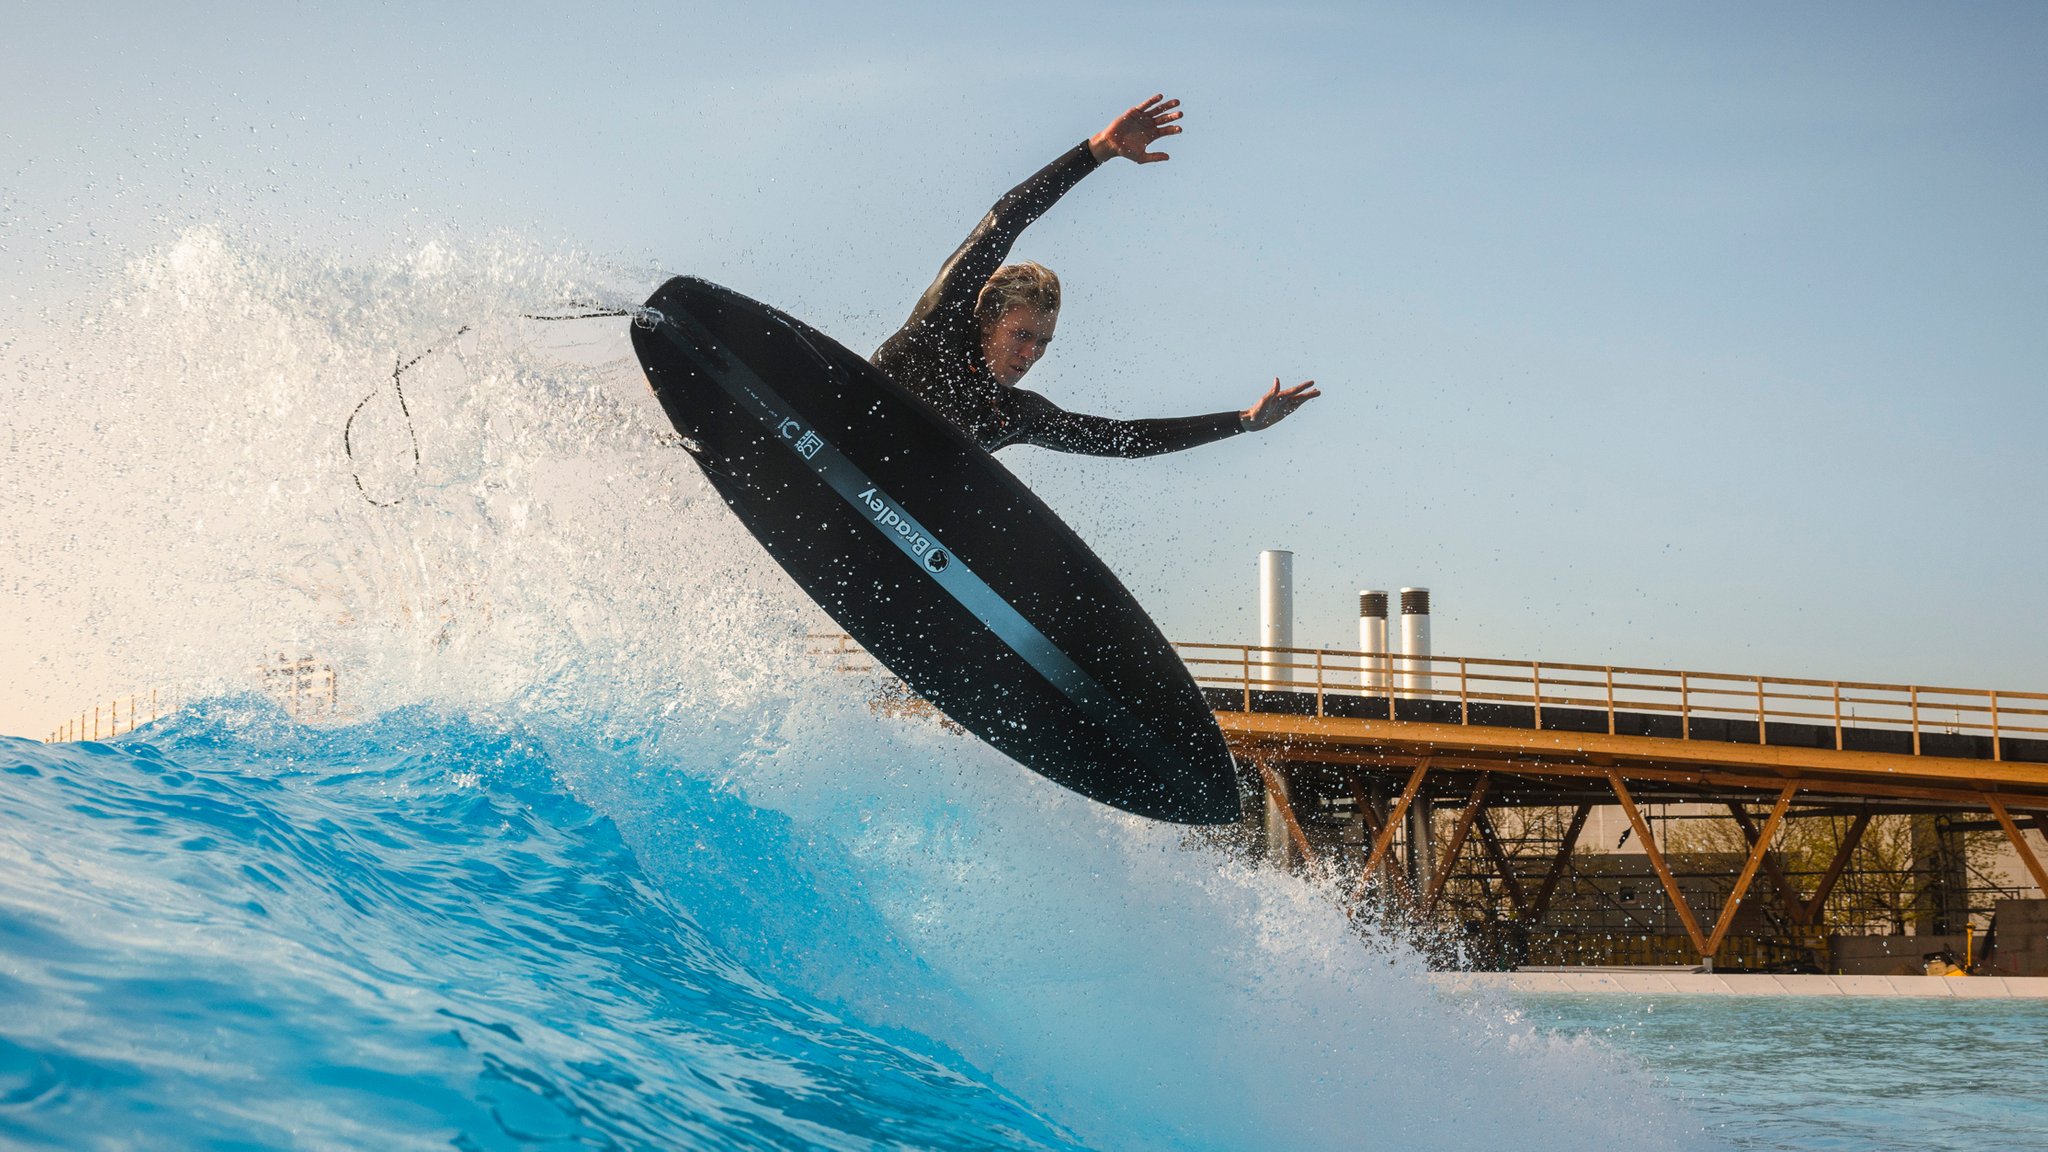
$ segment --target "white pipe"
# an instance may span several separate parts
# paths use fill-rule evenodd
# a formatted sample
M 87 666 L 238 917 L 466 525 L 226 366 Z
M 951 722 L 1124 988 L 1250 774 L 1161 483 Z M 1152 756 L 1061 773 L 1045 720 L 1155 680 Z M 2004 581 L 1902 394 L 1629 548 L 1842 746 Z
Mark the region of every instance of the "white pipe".
M 1386 688 L 1388 680 L 1387 653 L 1388 628 L 1387 623 L 1388 595 L 1384 590 L 1361 590 L 1359 594 L 1359 648 L 1362 653 L 1361 686 L 1368 694 L 1382 694 Z
M 1265 550 L 1259 557 L 1260 630 L 1258 645 L 1268 648 L 1288 648 L 1293 646 L 1293 617 L 1292 566 L 1294 554 L 1286 550 Z M 1284 688 L 1293 679 L 1287 666 L 1295 659 L 1290 654 L 1265 652 L 1258 655 L 1259 677 L 1268 683 L 1254 686 L 1270 689 Z
M 1431 690 L 1430 662 L 1426 659 L 1431 653 L 1430 626 L 1430 594 L 1428 588 L 1410 588 L 1400 589 L 1400 638 L 1402 655 L 1409 658 L 1402 662 L 1401 686 L 1405 698 L 1426 698 Z

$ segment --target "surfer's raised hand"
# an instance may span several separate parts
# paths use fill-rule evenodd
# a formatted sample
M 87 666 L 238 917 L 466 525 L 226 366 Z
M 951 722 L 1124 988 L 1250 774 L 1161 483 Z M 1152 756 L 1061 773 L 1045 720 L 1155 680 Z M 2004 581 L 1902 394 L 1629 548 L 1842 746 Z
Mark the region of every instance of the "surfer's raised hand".
M 1312 380 L 1293 387 L 1283 389 L 1280 379 L 1276 377 L 1271 388 L 1250 408 L 1239 414 L 1244 430 L 1255 431 L 1272 426 L 1310 400 L 1321 395 Z
M 1146 100 L 1122 113 L 1088 141 L 1089 150 L 1098 164 L 1118 155 L 1141 164 L 1170 159 L 1167 153 L 1148 151 L 1149 147 L 1163 137 L 1178 134 L 1183 130 L 1174 122 L 1182 119 L 1178 99 L 1167 99 L 1161 94 L 1154 94 Z

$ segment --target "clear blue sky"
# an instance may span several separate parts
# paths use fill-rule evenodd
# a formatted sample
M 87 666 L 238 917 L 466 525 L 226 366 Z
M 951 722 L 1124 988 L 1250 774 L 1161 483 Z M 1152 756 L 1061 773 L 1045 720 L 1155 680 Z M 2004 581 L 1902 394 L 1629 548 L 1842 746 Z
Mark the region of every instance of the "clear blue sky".
M 1170 163 L 1092 175 L 1019 245 L 1067 281 L 1059 342 L 1029 382 L 1070 407 L 1135 416 L 1240 408 L 1273 376 L 1318 379 L 1327 396 L 1265 436 L 1142 463 L 1006 454 L 1102 550 L 1177 639 L 1252 640 L 1256 551 L 1295 549 L 1301 641 L 1350 645 L 1357 587 L 1435 587 L 1439 652 L 2048 689 L 2043 364 L 2048 361 L 2048 7 L 2037 5 L 1259 5 L 545 6 L 212 5 L 200 16 L 137 4 L 125 16 L 49 4 L 11 15 L 0 56 L 0 317 L 12 327 L 186 222 L 225 221 L 299 242 L 375 254 L 426 236 L 519 233 L 667 272 L 694 272 L 783 305 L 865 352 L 886 335 L 963 232 L 1007 186 L 1153 90 L 1181 97 L 1189 116 Z

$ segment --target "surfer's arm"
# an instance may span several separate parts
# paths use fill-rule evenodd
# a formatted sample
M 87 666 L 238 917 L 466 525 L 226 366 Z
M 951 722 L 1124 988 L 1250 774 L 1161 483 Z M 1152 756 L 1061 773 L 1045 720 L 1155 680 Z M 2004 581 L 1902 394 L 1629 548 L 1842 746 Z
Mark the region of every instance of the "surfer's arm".
M 943 341 L 967 333 L 972 340 L 974 307 L 988 278 L 1005 262 L 1019 234 L 1096 167 L 1119 156 L 1143 164 L 1169 159 L 1166 153 L 1150 151 L 1152 143 L 1181 132 L 1179 102 L 1157 94 L 1123 112 L 1096 134 L 1067 151 L 1002 197 L 946 262 L 918 302 L 906 323 L 876 351 L 877 364 L 901 360 L 918 340 L 939 332 Z M 964 354 L 962 349 L 947 348 L 945 356 Z
M 1019 234 L 1100 164 L 1086 141 L 1067 151 L 1005 195 L 989 211 L 947 261 L 919 301 L 905 327 L 908 329 L 946 313 L 969 318 L 982 287 L 1008 256 Z
M 1232 436 L 1246 429 L 1242 413 L 1235 411 L 1176 418 L 1125 420 L 1070 412 L 1033 393 L 1036 402 L 1020 441 L 1055 450 L 1092 455 L 1130 458 L 1143 457 L 1183 450 Z
M 1083 143 L 1066 152 L 1001 198 L 950 258 L 920 303 L 919 314 L 945 307 L 960 307 L 971 313 L 982 287 L 1008 256 L 1018 236 L 1091 171 L 1117 156 L 1142 164 L 1168 160 L 1168 154 L 1149 150 L 1160 139 L 1181 133 L 1179 101 L 1157 94 L 1125 111 Z

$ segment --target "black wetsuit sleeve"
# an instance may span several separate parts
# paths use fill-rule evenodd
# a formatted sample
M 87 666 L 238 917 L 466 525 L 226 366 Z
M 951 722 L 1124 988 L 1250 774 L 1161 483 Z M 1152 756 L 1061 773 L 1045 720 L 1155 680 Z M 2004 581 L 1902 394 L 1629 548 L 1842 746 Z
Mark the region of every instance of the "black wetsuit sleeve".
M 1085 142 L 1066 152 L 1006 194 L 989 211 L 947 261 L 919 301 L 904 328 L 908 330 L 941 317 L 957 321 L 970 318 L 982 287 L 1008 256 L 1019 234 L 1098 165 Z
M 1092 455 L 1135 458 L 1183 450 L 1232 436 L 1243 430 L 1239 412 L 1231 411 L 1177 418 L 1124 420 L 1070 412 L 1033 393 L 1024 431 L 1017 441 L 1055 450 Z

